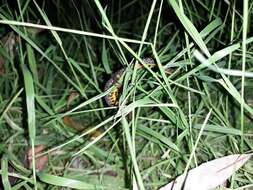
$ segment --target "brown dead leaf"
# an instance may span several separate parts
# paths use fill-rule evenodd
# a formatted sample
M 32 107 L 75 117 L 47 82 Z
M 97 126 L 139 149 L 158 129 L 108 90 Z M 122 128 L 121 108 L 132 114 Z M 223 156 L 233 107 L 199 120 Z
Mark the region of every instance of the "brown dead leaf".
M 78 131 L 82 131 L 84 129 L 82 125 L 73 120 L 71 117 L 67 116 L 66 115 L 63 119 L 63 123 L 67 126 Z
M 20 44 L 21 40 L 20 37 L 13 32 L 9 32 L 7 35 L 2 38 L 1 39 L 1 43 L 4 47 L 5 48 L 7 53 L 9 54 L 12 59 L 16 56 L 17 51 L 16 50 L 17 45 Z
M 67 108 L 69 108 L 70 104 L 77 98 L 81 95 L 77 92 L 71 92 L 69 96 L 68 95 L 67 104 Z
M 75 130 L 81 132 L 79 131 L 84 131 L 85 127 L 72 119 L 72 118 L 68 116 L 64 116 L 66 117 L 63 117 L 63 123 L 67 126 Z M 93 140 L 102 134 L 102 132 L 98 129 L 94 131 L 87 135 L 92 139 L 90 140 Z M 86 131 L 90 130 L 91 128 L 89 127 L 85 129 L 87 130 Z
M 8 34 L 0 39 L 1 46 L 6 50 L 6 52 L 10 57 L 12 60 L 16 55 L 17 53 L 16 48 L 18 44 L 19 44 L 21 40 L 20 37 L 13 32 L 9 32 Z M 6 74 L 5 73 L 5 58 L 1 56 L 0 57 L 0 75 Z
M 46 167 L 48 160 L 48 156 L 46 155 L 38 157 L 37 157 L 35 161 L 35 166 L 36 170 L 41 171 Z M 32 148 L 28 148 L 30 149 L 27 152 L 27 160 L 26 158 L 28 167 L 30 170 L 32 167 Z M 34 149 L 35 155 L 40 153 L 45 149 L 44 145 L 37 145 L 39 146 L 35 146 Z

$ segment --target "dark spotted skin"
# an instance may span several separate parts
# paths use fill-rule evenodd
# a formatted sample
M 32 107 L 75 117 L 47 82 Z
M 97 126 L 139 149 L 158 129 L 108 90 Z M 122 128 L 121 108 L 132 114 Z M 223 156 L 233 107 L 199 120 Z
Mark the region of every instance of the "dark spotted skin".
M 149 57 L 148 58 L 144 58 L 143 60 L 146 64 L 151 66 L 152 68 L 155 64 L 155 63 L 154 59 L 153 59 Z
M 113 87 L 110 93 L 105 96 L 105 100 L 108 106 L 117 106 L 118 104 L 118 96 L 120 91 L 122 87 L 122 85 L 119 81 L 123 74 L 124 74 L 125 70 L 125 68 L 123 68 L 119 70 L 112 74 L 111 78 L 106 82 L 104 89 L 105 91 L 112 87 L 113 85 Z M 143 60 L 144 62 L 152 67 L 155 65 L 155 61 L 151 58 L 144 58 Z

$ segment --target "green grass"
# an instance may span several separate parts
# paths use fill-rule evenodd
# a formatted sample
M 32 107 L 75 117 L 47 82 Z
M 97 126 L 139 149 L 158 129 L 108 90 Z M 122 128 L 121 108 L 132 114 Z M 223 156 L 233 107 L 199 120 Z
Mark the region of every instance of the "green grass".
M 5 189 L 10 189 L 11 184 L 8 175 L 18 177 L 13 189 L 61 189 L 61 186 L 77 189 L 130 189 L 137 184 L 140 190 L 149 189 L 157 189 L 189 169 L 209 160 L 231 154 L 248 152 L 253 149 L 252 133 L 253 109 L 252 91 L 253 85 L 252 26 L 251 22 L 253 2 L 244 0 L 244 3 L 237 1 L 186 1 L 164 0 L 101 1 L 97 0 L 77 1 L 30 1 L 18 0 L 11 3 L 4 2 L 0 8 L 0 35 L 3 37 L 13 31 L 20 39 L 13 47 L 7 46 L 2 37 L 0 55 L 6 72 L 0 74 L 0 122 L 1 180 Z M 105 84 L 113 72 L 125 67 L 127 71 L 122 81 L 123 86 L 119 101 L 119 106 L 108 107 L 103 99 L 111 90 L 104 91 Z M 42 172 L 35 171 L 35 158 L 31 170 L 27 170 L 24 160 L 27 149 L 32 146 L 33 154 L 35 145 L 43 145 L 47 148 L 39 155 L 49 155 L 49 162 Z M 229 179 L 228 188 L 235 189 L 249 188 L 253 186 L 252 161 L 250 161 Z M 83 128 L 83 132 L 74 130 L 63 122 L 64 117 L 70 117 Z M 156 68 L 151 68 L 143 61 L 143 57 L 152 57 L 157 63 Z M 80 94 L 72 101 L 67 100 L 73 92 Z M 138 62 L 143 66 L 140 70 L 133 65 Z M 95 131 L 99 131 L 98 136 L 91 136 Z M 36 29 L 43 29 L 41 33 L 36 33 Z M 13 172 L 7 171 L 11 164 Z M 171 74 L 165 73 L 170 68 Z

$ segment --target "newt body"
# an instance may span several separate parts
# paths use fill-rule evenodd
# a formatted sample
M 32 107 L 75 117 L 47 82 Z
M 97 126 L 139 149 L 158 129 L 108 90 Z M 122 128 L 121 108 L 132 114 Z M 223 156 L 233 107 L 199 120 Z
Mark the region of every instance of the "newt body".
M 119 83 L 119 81 L 123 74 L 125 70 L 124 68 L 121 69 L 112 74 L 111 78 L 106 82 L 104 89 L 105 91 L 114 86 L 110 93 L 105 96 L 105 100 L 108 105 L 110 106 L 114 106 L 118 105 L 118 99 L 119 91 L 121 90 L 122 86 L 123 85 Z
M 111 91 L 110 93 L 105 96 L 105 100 L 108 106 L 117 106 L 118 104 L 118 100 L 119 92 L 121 91 L 122 85 L 119 81 L 120 81 L 120 79 L 124 73 L 125 72 L 125 68 L 123 68 L 119 70 L 112 74 L 111 78 L 106 82 L 104 89 L 105 91 L 114 86 Z M 144 62 L 151 67 L 155 66 L 155 62 L 152 58 L 148 57 L 143 59 Z M 140 68 L 143 66 L 139 64 L 138 63 L 138 68 Z

